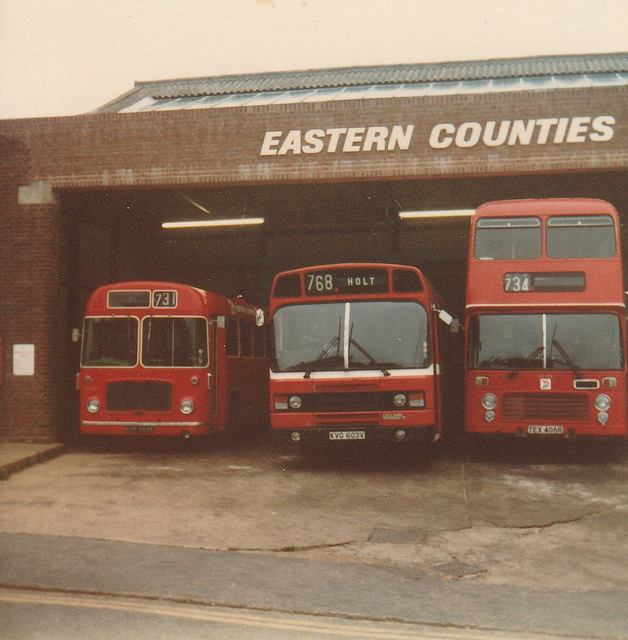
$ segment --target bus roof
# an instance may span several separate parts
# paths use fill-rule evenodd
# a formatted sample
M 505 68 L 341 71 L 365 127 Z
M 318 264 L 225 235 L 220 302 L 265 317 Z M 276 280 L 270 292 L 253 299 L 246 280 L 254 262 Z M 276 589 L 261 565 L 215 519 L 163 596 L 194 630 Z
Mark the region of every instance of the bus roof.
M 410 265 L 387 263 L 366 262 L 362 263 L 353 262 L 326 264 L 304 267 L 280 272 L 275 276 L 271 293 L 271 304 L 282 305 L 299 300 L 307 300 L 313 302 L 320 298 L 340 300 L 349 297 L 369 296 L 373 297 L 382 296 L 409 297 L 424 296 L 437 301 L 438 296 L 430 282 L 418 268 Z M 350 291 L 334 292 L 320 296 L 312 296 L 304 292 L 303 277 L 310 273 L 321 273 L 327 271 L 345 272 L 346 274 L 353 275 L 352 271 L 359 276 L 363 271 L 371 268 L 391 272 L 399 271 L 410 272 L 415 275 L 418 282 L 417 287 L 383 292 L 381 288 L 369 291 L 367 287 Z M 285 287 L 280 296 L 278 292 L 278 283 L 287 283 L 289 278 L 299 277 L 298 284 Z
M 609 203 L 603 200 L 588 198 L 548 198 L 546 199 L 529 199 L 494 201 L 482 204 L 476 211 L 474 217 L 501 217 L 533 215 L 557 215 L 598 214 L 617 215 L 615 208 Z
M 241 298 L 231 299 L 221 295 L 194 287 L 190 285 L 165 281 L 127 281 L 108 284 L 97 288 L 91 295 L 86 306 L 86 315 L 107 313 L 108 314 L 135 312 L 166 313 L 210 313 L 233 316 L 242 315 L 254 317 L 259 309 Z M 176 301 L 161 305 L 155 302 L 154 292 L 167 293 L 176 291 Z M 138 297 L 134 299 L 122 296 L 119 302 L 110 305 L 109 293 L 116 292 L 137 292 Z

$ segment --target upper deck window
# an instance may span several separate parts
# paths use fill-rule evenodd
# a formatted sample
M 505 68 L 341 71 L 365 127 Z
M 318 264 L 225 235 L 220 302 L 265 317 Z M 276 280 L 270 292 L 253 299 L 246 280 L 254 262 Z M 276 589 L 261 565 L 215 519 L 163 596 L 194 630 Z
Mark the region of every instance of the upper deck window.
M 542 248 L 542 229 L 540 219 L 535 217 L 522 217 L 520 218 L 483 218 L 478 220 L 475 231 L 474 256 L 481 260 L 500 260 L 533 259 L 541 257 Z
M 613 257 L 616 252 L 615 228 L 611 216 L 588 216 L 570 216 L 550 217 L 547 222 L 547 255 L 552 258 L 606 258 Z
M 392 279 L 393 291 L 396 293 L 408 293 L 421 292 L 423 288 L 419 275 L 415 271 L 408 269 L 395 269 L 393 272 Z
M 278 298 L 299 297 L 301 293 L 301 281 L 298 274 L 287 274 L 278 278 L 275 284 L 273 292 L 273 297 Z

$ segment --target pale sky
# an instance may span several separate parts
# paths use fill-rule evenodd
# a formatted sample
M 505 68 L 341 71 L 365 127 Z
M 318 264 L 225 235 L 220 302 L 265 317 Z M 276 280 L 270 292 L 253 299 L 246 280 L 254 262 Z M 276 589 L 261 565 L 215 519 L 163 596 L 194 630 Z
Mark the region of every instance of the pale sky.
M 415 63 L 570 53 L 628 52 L 628 0 L 0 0 L 0 118 L 74 115 L 89 112 L 133 88 L 135 81 L 241 73 L 378 64 Z

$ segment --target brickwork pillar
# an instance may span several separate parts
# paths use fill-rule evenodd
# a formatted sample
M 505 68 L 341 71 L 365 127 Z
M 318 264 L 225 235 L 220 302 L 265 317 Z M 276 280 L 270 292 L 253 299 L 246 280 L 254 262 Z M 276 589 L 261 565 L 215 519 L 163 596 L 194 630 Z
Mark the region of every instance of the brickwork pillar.
M 28 166 L 28 155 L 22 146 L 6 138 L 0 137 L 0 250 L 0 335 L 3 343 L 2 364 L 3 374 L 0 389 L 0 440 L 8 441 L 15 440 L 40 442 L 53 441 L 57 438 L 57 389 L 59 358 L 59 269 L 60 265 L 59 234 L 60 211 L 49 182 L 29 183 L 26 177 Z M 29 353 L 34 350 L 34 370 L 29 370 Z

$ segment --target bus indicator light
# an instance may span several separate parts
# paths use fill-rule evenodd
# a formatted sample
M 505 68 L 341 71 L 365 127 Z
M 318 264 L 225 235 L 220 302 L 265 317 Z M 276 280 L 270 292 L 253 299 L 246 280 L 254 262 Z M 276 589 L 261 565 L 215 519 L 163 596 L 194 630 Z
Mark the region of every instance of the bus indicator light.
M 286 411 L 288 408 L 288 396 L 275 396 L 274 402 L 274 406 L 276 411 Z
M 423 391 L 419 392 L 410 392 L 408 395 L 408 403 L 411 408 L 421 408 L 425 407 L 425 395 Z

